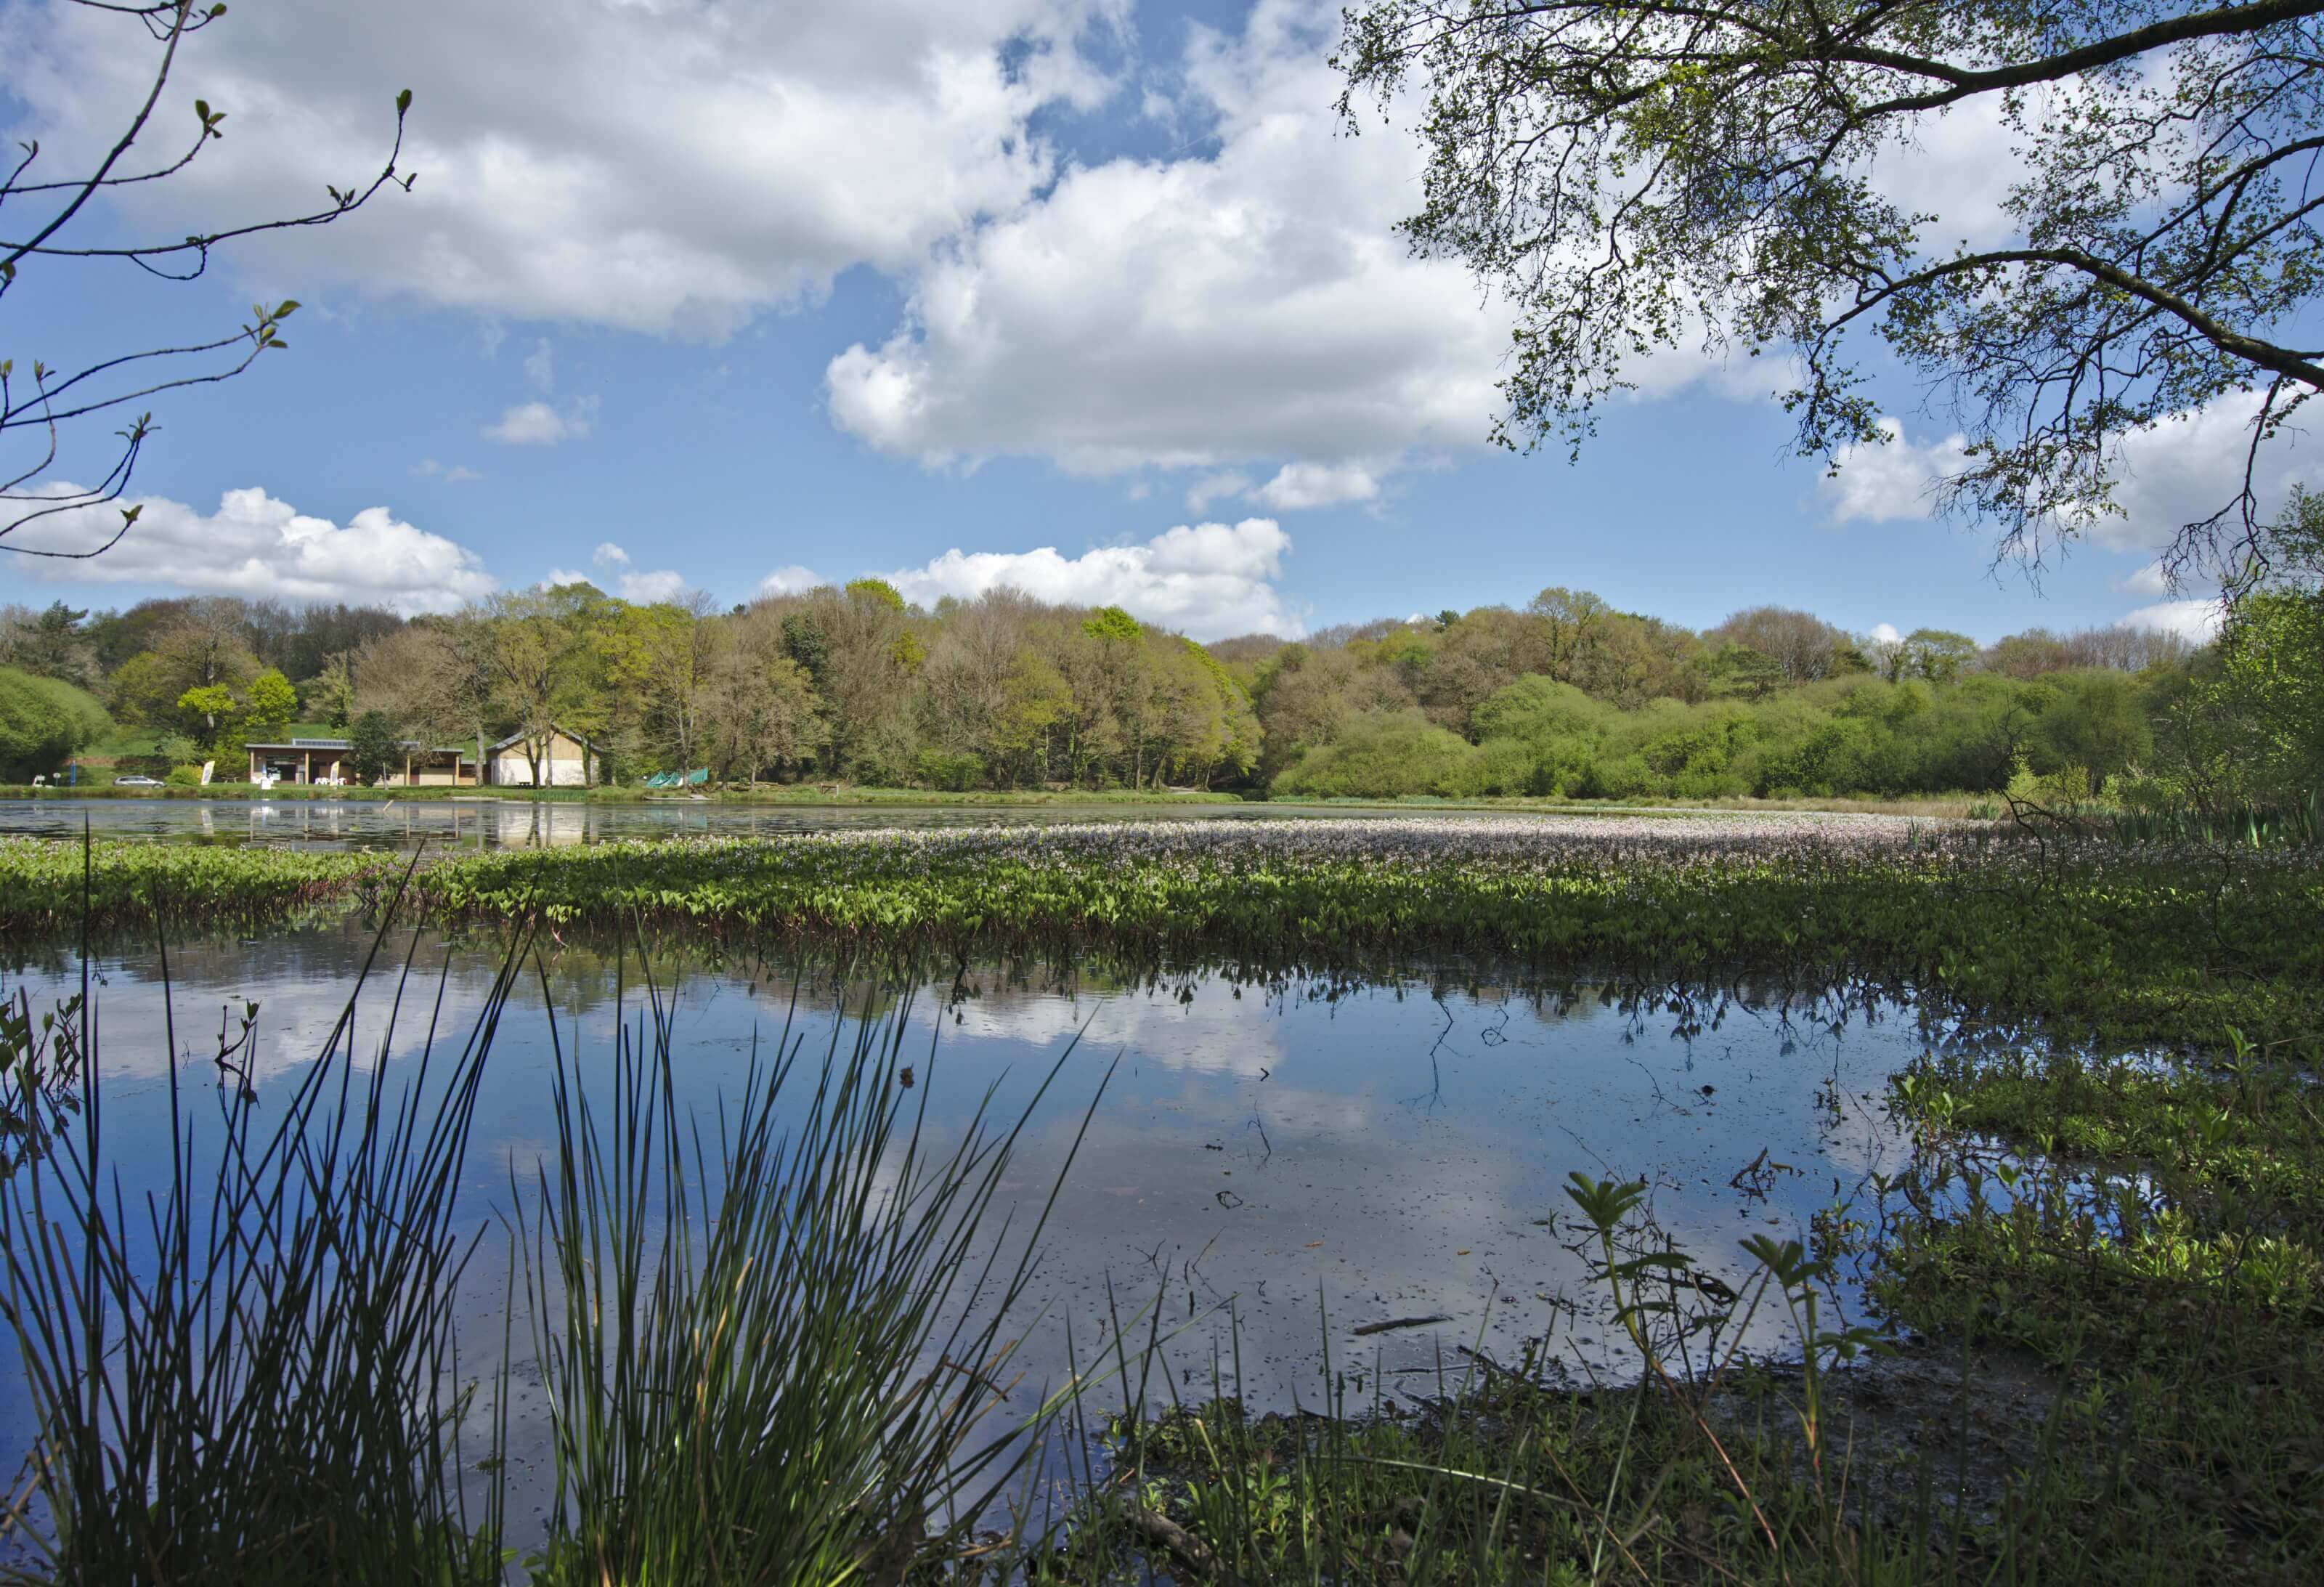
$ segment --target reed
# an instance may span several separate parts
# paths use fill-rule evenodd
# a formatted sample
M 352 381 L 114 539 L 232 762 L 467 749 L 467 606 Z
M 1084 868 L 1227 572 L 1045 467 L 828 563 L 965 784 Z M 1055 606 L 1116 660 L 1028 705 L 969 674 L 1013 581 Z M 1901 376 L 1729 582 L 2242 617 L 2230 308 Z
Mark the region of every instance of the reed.
M 108 1136 L 97 998 L 69 999 L 79 1113 L 0 1181 L 8 1319 L 33 1409 L 24 1481 L 5 1513 L 5 1580 L 82 1582 L 481 1583 L 505 1580 L 511 1349 L 528 1329 L 549 1400 L 555 1484 L 544 1536 L 523 1567 L 538 1582 L 888 1582 L 954 1549 L 1029 1458 L 1052 1407 L 1018 1389 L 1011 1363 L 1051 1199 L 1029 1223 L 991 1215 L 1013 1151 L 1073 1052 L 1061 1055 L 1021 1113 L 996 1118 L 989 1089 L 961 1131 L 939 1146 L 902 1055 L 909 1004 L 835 1024 L 818 1058 L 790 1022 L 715 1122 L 681 1115 L 672 1085 L 674 994 L 651 978 L 607 1066 L 584 1068 L 559 1038 L 549 1101 L 555 1134 L 535 1175 L 511 1181 L 512 1215 L 496 1223 L 459 1203 L 482 1076 L 504 1017 L 539 961 L 528 927 L 511 931 L 482 1008 L 461 1039 L 440 1032 L 452 951 L 429 989 L 407 951 L 376 1045 L 358 1054 L 355 1010 L 391 937 L 400 890 L 323 1051 L 280 1084 L 254 1074 L 255 1005 L 220 1040 L 214 1090 L 180 1075 L 171 1020 L 166 1162 L 130 1162 Z M 477 1373 L 463 1358 L 455 1303 L 492 1228 L 509 1230 L 507 1306 Z M 6 1066 L 27 1106 L 55 1075 L 53 1036 L 45 1063 Z M 416 1053 L 397 1054 L 398 1029 L 425 1019 Z
M 458 1481 L 476 1384 L 463 1380 L 452 1306 L 476 1238 L 457 1229 L 453 1204 L 474 1119 L 477 1081 L 516 975 L 512 953 L 465 1039 L 439 1045 L 433 1011 L 417 1057 L 391 1082 L 384 1060 L 358 1072 L 354 993 L 318 1058 L 284 1093 L 264 1100 L 223 1050 L 217 1091 L 186 1084 L 169 1065 L 170 1147 L 155 1188 L 133 1194 L 108 1148 L 97 1002 L 76 999 L 82 1082 L 79 1116 L 41 1160 L 0 1181 L 9 1323 L 35 1419 L 25 1483 L 10 1506 L 11 1577 L 79 1582 L 483 1582 L 500 1577 L 498 1488 L 472 1509 Z M 411 986 L 407 957 L 379 1052 L 383 1058 Z
M 1043 1417 L 1016 1380 L 1015 1336 L 1055 1189 L 1029 1227 L 992 1226 L 991 1206 L 1022 1130 L 1071 1056 L 1070 1045 L 1013 1121 L 990 1121 L 990 1090 L 954 1145 L 934 1145 L 926 1116 L 936 1052 L 914 1090 L 901 1059 L 909 1003 L 833 1033 L 818 1059 L 789 1026 L 707 1138 L 672 1100 L 672 999 L 649 977 L 635 1020 L 621 1027 L 605 1105 L 592 1101 L 560 1043 L 554 1078 L 557 1162 L 544 1167 L 521 1241 L 537 1357 L 549 1403 L 558 1485 L 547 1547 L 530 1564 L 536 1582 L 729 1582 L 772 1584 L 897 1581 L 907 1567 L 953 1553 L 1023 1465 Z

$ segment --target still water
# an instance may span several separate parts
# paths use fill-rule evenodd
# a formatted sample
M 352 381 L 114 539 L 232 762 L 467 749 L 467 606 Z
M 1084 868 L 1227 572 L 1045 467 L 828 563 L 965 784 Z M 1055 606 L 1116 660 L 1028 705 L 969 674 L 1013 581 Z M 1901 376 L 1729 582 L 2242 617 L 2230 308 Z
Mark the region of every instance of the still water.
M 1073 1052 L 1027 1133 L 1005 1187 L 1021 1219 L 1036 1214 L 1062 1172 L 1024 1364 L 1035 1382 L 1064 1376 L 1067 1323 L 1082 1350 L 1104 1333 L 1109 1279 L 1125 1308 L 1157 1302 L 1175 1332 L 1164 1352 L 1186 1390 L 1204 1394 L 1235 1319 L 1247 1398 L 1258 1407 L 1316 1401 L 1324 1354 L 1387 1385 L 1413 1384 L 1465 1345 L 1508 1362 L 1536 1339 L 1577 1367 L 1621 1366 L 1624 1353 L 1573 1231 L 1562 1186 L 1570 1172 L 1648 1179 L 1659 1226 L 1733 1286 L 1747 1276 L 1738 1241 L 1757 1232 L 1806 1237 L 1811 1216 L 1902 1165 L 1910 1149 L 1883 1106 L 1888 1076 L 1946 1036 L 1891 994 L 1748 983 L 1628 989 L 1586 979 L 1525 983 L 1476 965 L 1360 980 L 1294 976 L 1253 983 L 1204 967 L 1154 977 L 973 965 L 889 991 L 878 1007 L 909 1022 L 905 1047 L 936 1130 L 958 1133 L 990 1085 L 998 1114 L 1011 1120 L 1062 1053 Z M 284 1093 L 355 995 L 356 1052 L 410 1066 L 442 975 L 442 1029 L 465 1035 L 501 960 L 494 944 L 398 932 L 381 956 L 418 966 L 401 1024 L 390 1031 L 392 972 L 355 992 L 370 936 L 351 923 L 257 938 L 171 945 L 168 998 L 152 950 L 119 949 L 98 966 L 106 1147 L 133 1198 L 168 1157 L 169 1075 L 175 1069 L 197 1130 L 217 1127 L 216 1035 L 227 1005 L 260 1004 L 253 1078 L 261 1098 Z M 569 940 L 542 943 L 545 974 L 505 1016 L 490 1057 L 461 1197 L 479 1225 L 499 1223 L 550 1147 L 551 1019 L 586 1084 L 605 1075 L 622 1009 L 611 949 Z M 655 973 L 674 1001 L 673 1049 L 680 1104 L 710 1120 L 790 1019 L 812 1056 L 863 1006 L 864 986 L 673 944 L 656 949 Z M 65 950 L 19 950 L 4 980 L 42 999 L 78 985 Z M 500 1261 L 475 1299 L 478 1327 L 498 1336 Z M 1444 1322 L 1357 1337 L 1364 1324 L 1434 1315 Z M 22 1392 L 12 1373 L 3 1412 L 21 1435 Z M 1068 1169 L 1065 1154 L 1093 1097 L 1088 1136 Z M 626 1018 L 638 1015 L 634 949 Z
M 0 801 L 0 836 L 78 837 L 86 826 L 98 837 L 242 844 L 275 844 L 334 848 L 400 847 L 424 841 L 436 847 L 553 847 L 636 837 L 745 836 L 854 828 L 1055 824 L 1092 821 L 1277 818 L 1346 812 L 1271 804 L 1125 804 L 968 807 L 759 806 L 675 800 L 631 804 L 537 801 L 487 798 L 431 800 L 60 799 Z

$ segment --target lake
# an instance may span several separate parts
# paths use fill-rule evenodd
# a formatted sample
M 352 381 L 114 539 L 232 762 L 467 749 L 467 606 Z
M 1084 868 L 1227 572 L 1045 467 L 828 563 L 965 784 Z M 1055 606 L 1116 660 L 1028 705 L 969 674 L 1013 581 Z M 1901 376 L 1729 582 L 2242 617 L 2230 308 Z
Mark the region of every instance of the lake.
M 398 847 L 419 842 L 467 848 L 562 846 L 632 837 L 746 836 L 821 830 L 1073 823 L 1097 820 L 1226 820 L 1334 814 L 1327 809 L 1252 803 L 936 806 L 921 807 L 752 805 L 673 800 L 626 804 L 479 798 L 403 801 L 127 798 L 0 800 L 0 835 L 77 839 L 86 825 L 97 837 L 348 848 Z
M 1948 1035 L 1890 993 L 1759 983 L 1624 986 L 1584 977 L 1546 983 L 1460 964 L 1370 980 L 1294 974 L 1255 983 L 1200 965 L 1157 976 L 973 964 L 881 991 L 833 973 L 746 962 L 678 939 L 656 948 L 653 973 L 670 1002 L 678 1100 L 705 1120 L 733 1099 L 789 1018 L 811 1057 L 871 995 L 909 1024 L 903 1044 L 935 1136 L 960 1130 L 990 1086 L 998 1114 L 1012 1119 L 1059 1056 L 1074 1049 L 1027 1133 L 1003 1190 L 1021 1222 L 1047 1199 L 1092 1098 L 1090 1130 L 1056 1201 L 1022 1364 L 1037 1383 L 1065 1375 L 1067 1326 L 1082 1352 L 1104 1334 L 1111 1310 L 1158 1305 L 1168 1325 L 1164 1352 L 1185 1393 L 1207 1395 L 1214 1364 L 1240 1343 L 1245 1397 L 1256 1408 L 1317 1402 L 1324 1358 L 1394 1392 L 1430 1388 L 1440 1359 L 1458 1371 L 1463 1345 L 1512 1361 L 1535 1340 L 1577 1368 L 1626 1367 L 1561 1187 L 1571 1172 L 1650 1180 L 1655 1223 L 1711 1272 L 1739 1287 L 1748 1269 L 1737 1241 L 1758 1231 L 1805 1238 L 1813 1215 L 1903 1165 L 1910 1148 L 1883 1106 L 1888 1076 Z M 264 1108 L 318 1053 L 354 991 L 372 936 L 354 921 L 264 937 L 171 944 L 167 998 L 154 949 L 117 947 L 98 962 L 106 1152 L 133 1197 L 167 1164 L 171 1072 L 197 1133 L 219 1127 L 216 1034 L 228 1008 L 260 1005 L 250 1075 Z M 546 994 L 536 980 L 503 1023 L 487 1066 L 461 1197 L 474 1224 L 494 1225 L 530 1186 L 550 1137 L 551 1019 L 586 1086 L 603 1075 L 617 1020 L 639 1018 L 641 968 L 628 954 L 628 1007 L 617 999 L 617 955 L 602 943 L 543 941 Z M 441 982 L 440 1029 L 461 1033 L 484 1002 L 501 951 L 489 940 L 450 941 L 429 928 L 391 935 L 381 962 L 414 966 L 401 1024 L 388 1030 L 395 972 L 378 973 L 355 1000 L 356 1051 L 408 1071 Z M 35 1009 L 79 983 L 68 950 L 17 947 L 7 981 L 31 988 Z M 476 1337 L 497 1337 L 502 1262 L 492 1254 L 465 1306 Z M 3 1414 L 22 1444 L 23 1389 L 11 1373 Z M 1420 1315 L 1443 1321 L 1359 1338 L 1364 1324 Z M 1752 1341 L 1771 1350 L 1784 1342 L 1769 1315 Z

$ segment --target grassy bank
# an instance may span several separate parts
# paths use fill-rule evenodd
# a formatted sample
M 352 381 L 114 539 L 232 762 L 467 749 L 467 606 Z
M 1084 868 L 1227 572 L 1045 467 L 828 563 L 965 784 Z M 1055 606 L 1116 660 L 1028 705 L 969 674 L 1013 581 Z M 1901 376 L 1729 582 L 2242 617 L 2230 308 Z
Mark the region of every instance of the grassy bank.
M 1994 796 L 1963 793 L 1887 798 L 1878 796 L 1762 798 L 1741 796 L 1698 798 L 1646 796 L 1613 801 L 1524 796 L 1483 796 L 1459 798 L 1418 795 L 1380 799 L 1286 796 L 1268 802 L 1295 807 L 1358 811 L 1386 809 L 1473 811 L 1503 813 L 1600 814 L 1616 813 L 1682 815 L 1709 812 L 1784 814 L 1805 812 L 1890 816 L 1925 820 L 1969 820 L 1974 812 L 1994 805 Z

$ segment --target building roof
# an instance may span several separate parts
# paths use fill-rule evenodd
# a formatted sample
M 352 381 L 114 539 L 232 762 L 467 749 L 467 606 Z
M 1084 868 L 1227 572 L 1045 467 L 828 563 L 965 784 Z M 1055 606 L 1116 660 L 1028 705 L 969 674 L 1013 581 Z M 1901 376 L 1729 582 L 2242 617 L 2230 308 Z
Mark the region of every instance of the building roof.
M 248 741 L 244 747 L 250 750 L 287 750 L 302 751 L 318 750 L 347 751 L 352 749 L 351 741 L 344 738 L 293 738 L 286 741 Z M 407 752 L 471 754 L 468 747 L 460 745 L 425 746 L 420 740 L 398 740 L 398 748 Z

